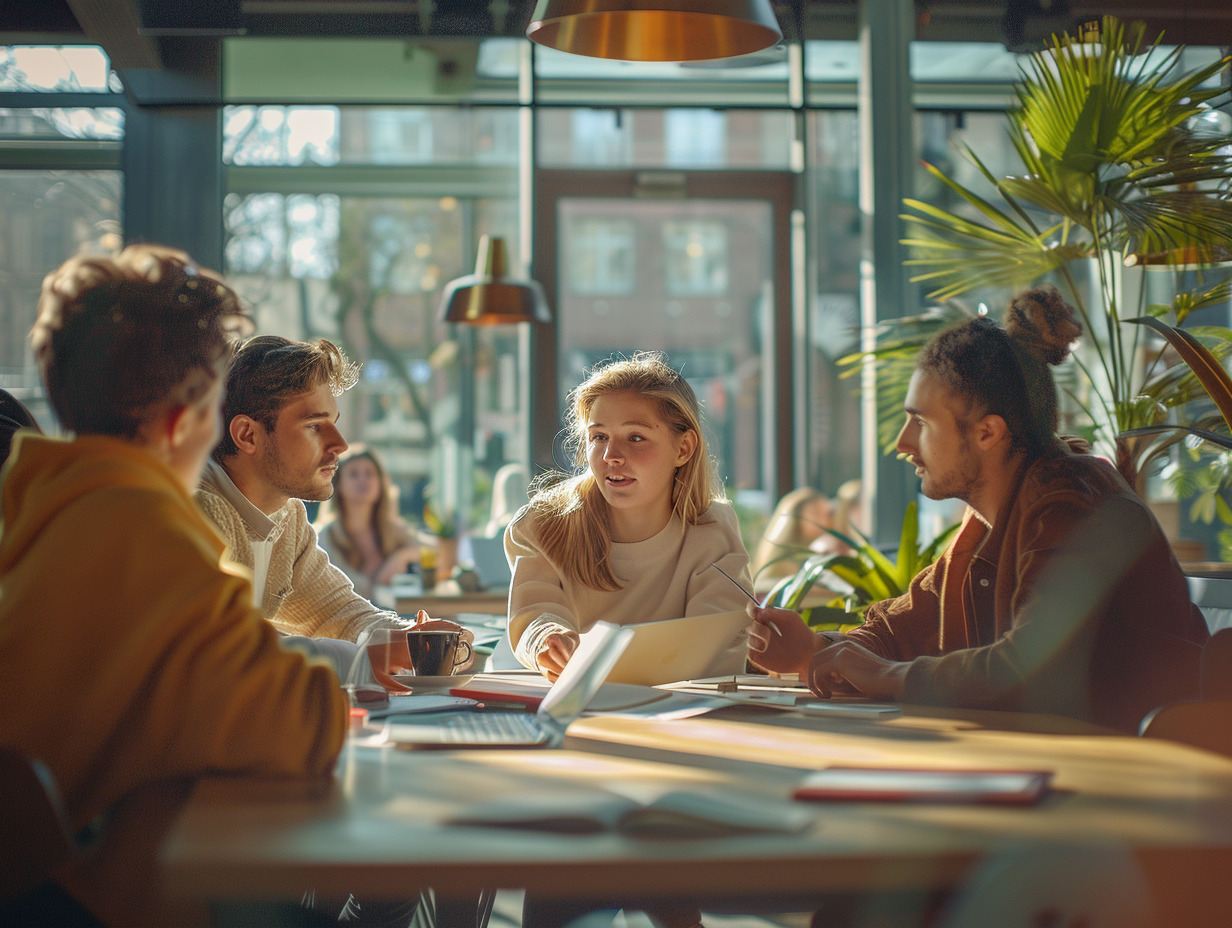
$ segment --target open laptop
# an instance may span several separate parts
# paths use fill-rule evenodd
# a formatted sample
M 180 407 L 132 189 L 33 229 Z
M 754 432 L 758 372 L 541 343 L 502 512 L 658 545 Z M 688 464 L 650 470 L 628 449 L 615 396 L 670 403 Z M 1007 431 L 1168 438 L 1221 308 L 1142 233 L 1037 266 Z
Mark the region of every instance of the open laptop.
M 470 537 L 472 561 L 484 588 L 488 590 L 507 590 L 511 582 L 511 570 L 505 553 L 503 533 L 490 537 Z
M 494 710 L 452 713 L 438 721 L 420 720 L 388 724 L 389 741 L 401 745 L 447 747 L 557 746 L 562 742 L 567 726 L 582 713 L 598 691 L 634 635 L 630 628 L 599 622 L 583 637 L 582 642 L 534 714 Z

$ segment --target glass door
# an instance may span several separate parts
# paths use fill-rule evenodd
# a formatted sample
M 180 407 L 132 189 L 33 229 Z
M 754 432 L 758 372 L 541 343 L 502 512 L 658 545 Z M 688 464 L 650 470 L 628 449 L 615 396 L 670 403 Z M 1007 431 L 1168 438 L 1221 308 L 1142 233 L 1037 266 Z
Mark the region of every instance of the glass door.
M 539 466 L 567 467 L 560 434 L 565 396 L 598 361 L 640 350 L 661 350 L 687 378 L 701 401 L 711 449 L 730 499 L 765 512 L 792 483 L 791 294 L 790 234 L 793 175 L 778 172 L 576 171 L 541 171 L 536 177 L 536 275 L 548 289 L 556 325 L 537 335 L 536 459 Z

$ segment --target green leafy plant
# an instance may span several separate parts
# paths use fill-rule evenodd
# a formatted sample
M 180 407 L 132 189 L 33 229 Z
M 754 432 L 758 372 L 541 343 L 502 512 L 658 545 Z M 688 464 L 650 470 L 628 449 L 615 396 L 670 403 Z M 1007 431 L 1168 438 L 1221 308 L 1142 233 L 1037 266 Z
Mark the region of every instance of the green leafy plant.
M 1129 299 L 1123 282 L 1129 268 L 1146 264 L 1207 265 L 1232 255 L 1232 165 L 1227 133 L 1207 131 L 1207 119 L 1229 91 L 1216 77 L 1231 61 L 1228 57 L 1177 76 L 1182 50 L 1145 42 L 1142 29 L 1105 16 L 1096 43 L 1087 37 L 1055 36 L 1050 48 L 1030 56 L 1015 87 L 1017 103 L 1007 115 L 1009 135 L 1024 169 L 1021 175 L 997 178 L 969 147 L 962 153 L 997 191 L 998 201 L 989 201 L 929 164 L 925 168 L 960 205 L 953 210 L 914 199 L 905 200 L 912 265 L 921 270 L 913 279 L 932 284 L 931 299 L 950 300 L 984 286 L 1021 287 L 1052 279 L 1082 317 L 1086 333 L 1074 355 L 1075 374 L 1062 386 L 1095 440 L 1132 481 L 1144 464 L 1184 435 L 1166 428 L 1180 406 L 1210 390 L 1209 378 L 1177 344 L 1203 339 L 1220 367 L 1229 354 L 1232 334 L 1225 329 L 1194 330 L 1194 338 L 1171 339 L 1162 327 L 1177 331 L 1194 309 L 1228 300 L 1226 280 L 1180 288 L 1170 304 L 1147 307 L 1145 286 Z M 879 402 L 895 416 L 903 399 L 884 369 L 913 354 L 944 321 L 937 315 L 907 319 L 884 328 L 876 351 L 849 359 L 879 362 Z M 1145 321 L 1168 340 L 1149 338 L 1145 329 L 1123 323 Z M 1091 271 L 1093 293 L 1083 284 L 1080 269 Z M 1218 419 L 1190 425 L 1203 432 Z M 1170 344 L 1186 363 L 1179 366 Z
M 846 630 L 862 623 L 864 613 L 871 603 L 902 595 L 919 571 L 935 561 L 958 528 L 957 524 L 950 526 L 929 543 L 920 546 L 918 506 L 914 500 L 906 507 L 897 554 L 893 561 L 854 528 L 849 535 L 830 529 L 825 531 L 851 549 L 849 553 L 817 554 L 808 557 L 794 574 L 777 583 L 766 597 L 764 604 L 799 611 L 811 628 Z M 805 605 L 808 596 L 819 585 L 838 594 L 824 605 L 809 607 Z M 784 552 L 783 558 L 795 557 L 798 552 Z

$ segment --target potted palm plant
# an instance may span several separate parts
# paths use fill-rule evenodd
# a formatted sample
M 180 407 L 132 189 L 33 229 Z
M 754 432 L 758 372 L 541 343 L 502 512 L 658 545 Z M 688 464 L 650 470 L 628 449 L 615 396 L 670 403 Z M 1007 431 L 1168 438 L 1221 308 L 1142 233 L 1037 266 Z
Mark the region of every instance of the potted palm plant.
M 834 553 L 809 553 L 795 573 L 779 581 L 766 596 L 764 605 L 798 611 L 810 627 L 819 630 L 846 630 L 862 623 L 864 614 L 871 603 L 900 596 L 920 571 L 937 559 L 959 526 L 956 522 L 927 543 L 920 543 L 918 505 L 913 501 L 906 508 L 897 552 L 892 559 L 875 546 L 853 526 L 845 533 L 822 527 L 825 532 L 845 546 L 846 550 Z M 813 594 L 819 590 L 826 591 L 825 602 L 809 605 Z M 802 552 L 784 551 L 781 558 L 793 558 Z
M 1232 421 L 1232 385 L 1222 365 L 1232 347 L 1232 330 L 1211 326 L 1180 329 L 1195 310 L 1227 303 L 1232 289 L 1219 262 L 1232 256 L 1232 142 L 1225 133 L 1207 131 L 1213 104 L 1227 100 L 1228 88 L 1212 80 L 1230 65 L 1229 57 L 1180 74 L 1181 51 L 1145 42 L 1142 29 L 1106 16 L 1095 32 L 1055 37 L 1048 49 L 1030 56 L 1015 87 L 1017 102 L 1007 115 L 1009 136 L 1025 170 L 1018 176 L 995 177 L 971 149 L 962 152 L 996 189 L 996 201 L 986 199 L 929 164 L 925 167 L 959 203 L 954 210 L 912 199 L 905 201 L 915 279 L 931 284 L 930 298 L 948 300 L 985 286 L 1023 287 L 1047 280 L 1054 282 L 1083 318 L 1086 332 L 1072 363 L 1076 368 L 1058 380 L 1092 439 L 1134 482 L 1147 461 L 1187 435 L 1232 446 L 1218 414 L 1180 422 L 1177 413 L 1190 399 L 1211 397 L 1227 421 Z M 882 364 L 878 396 L 888 422 L 897 415 L 903 396 L 885 387 L 902 383 L 920 345 L 951 319 L 936 313 L 888 324 L 871 356 Z M 1148 303 L 1145 287 L 1127 288 L 1125 279 L 1148 264 L 1201 269 L 1166 302 Z

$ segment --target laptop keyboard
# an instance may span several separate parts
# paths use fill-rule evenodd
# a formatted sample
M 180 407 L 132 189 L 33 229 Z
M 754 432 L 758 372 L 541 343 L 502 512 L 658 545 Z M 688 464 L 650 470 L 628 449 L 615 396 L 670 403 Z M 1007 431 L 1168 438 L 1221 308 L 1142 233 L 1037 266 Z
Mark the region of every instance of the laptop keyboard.
M 496 712 L 475 712 L 452 716 L 441 727 L 441 740 L 448 743 L 463 744 L 470 743 L 487 744 L 536 742 L 546 740 L 546 735 L 536 716 L 522 713 Z

